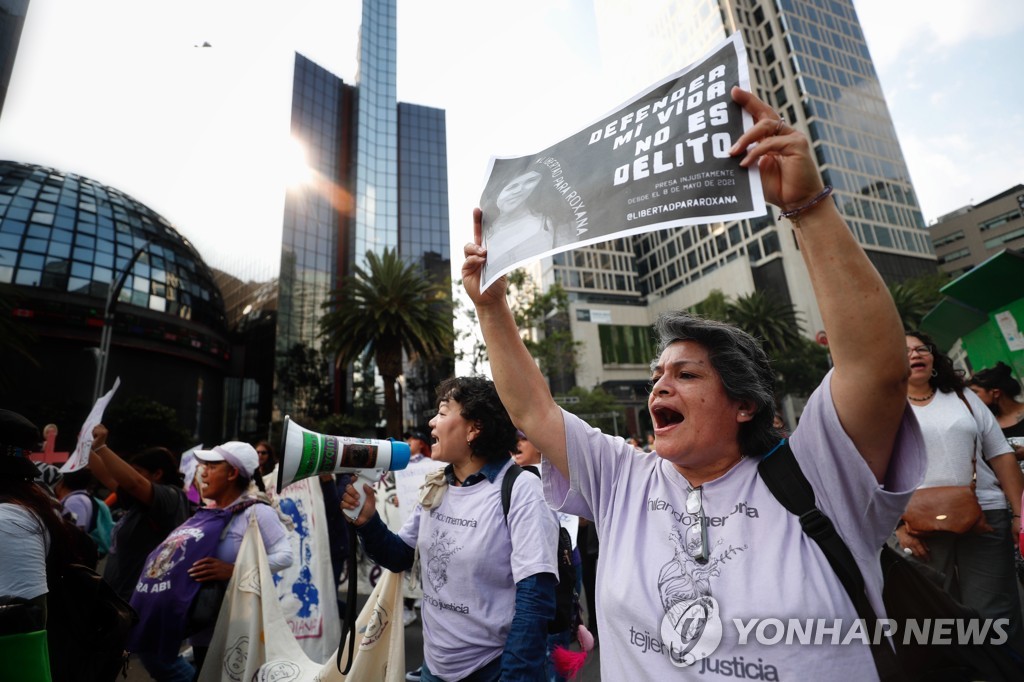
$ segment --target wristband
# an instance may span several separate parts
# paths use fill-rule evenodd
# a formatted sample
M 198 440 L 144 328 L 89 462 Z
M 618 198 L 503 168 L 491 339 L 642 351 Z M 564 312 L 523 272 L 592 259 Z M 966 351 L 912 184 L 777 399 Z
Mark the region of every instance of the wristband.
M 796 208 L 780 213 L 780 218 L 791 219 L 803 212 L 813 207 L 828 197 L 832 192 L 834 188 L 830 185 L 825 185 L 822 191 L 805 204 Z

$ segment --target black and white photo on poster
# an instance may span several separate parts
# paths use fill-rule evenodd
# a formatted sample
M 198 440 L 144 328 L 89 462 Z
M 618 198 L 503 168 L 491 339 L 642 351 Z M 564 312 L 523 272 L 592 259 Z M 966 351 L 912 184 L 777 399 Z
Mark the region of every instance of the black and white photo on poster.
M 714 48 L 705 57 L 651 87 L 577 133 L 532 156 L 491 158 L 481 199 L 483 238 L 488 257 L 482 273 L 484 289 L 504 274 L 532 260 L 593 243 L 665 228 L 762 216 L 767 213 L 757 169 L 740 167 L 741 156 L 730 156 L 729 151 L 741 134 L 754 124 L 750 115 L 732 101 L 730 92 L 734 85 L 750 90 L 745 47 L 738 31 Z

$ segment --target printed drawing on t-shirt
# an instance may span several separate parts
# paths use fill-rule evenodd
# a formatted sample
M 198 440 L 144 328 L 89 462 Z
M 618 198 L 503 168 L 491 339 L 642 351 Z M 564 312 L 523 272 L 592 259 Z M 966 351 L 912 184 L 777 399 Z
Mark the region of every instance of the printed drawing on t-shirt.
M 665 611 L 661 631 L 662 639 L 669 647 L 671 660 L 678 665 L 689 665 L 711 654 L 721 641 L 722 629 L 718 605 L 712 594 L 710 578 L 720 576 L 724 564 L 748 546 L 721 548 L 721 538 L 710 546 L 708 562 L 701 564 L 692 557 L 699 549 L 699 536 L 693 538 L 694 547 L 687 547 L 687 535 L 683 529 L 675 527 L 669 533 L 674 555 L 660 569 L 658 577 L 659 598 Z
M 439 591 L 448 581 L 447 567 L 452 557 L 463 548 L 455 545 L 455 539 L 449 536 L 448 531 L 438 529 L 433 531 L 430 545 L 427 551 L 428 559 L 426 566 L 426 576 L 435 591 Z
M 198 538 L 185 531 L 193 529 L 182 529 L 178 532 L 173 533 L 163 542 L 160 551 L 146 570 L 146 577 L 154 579 L 163 577 L 177 564 L 184 558 L 184 549 L 189 540 L 201 538 L 203 534 L 200 532 Z

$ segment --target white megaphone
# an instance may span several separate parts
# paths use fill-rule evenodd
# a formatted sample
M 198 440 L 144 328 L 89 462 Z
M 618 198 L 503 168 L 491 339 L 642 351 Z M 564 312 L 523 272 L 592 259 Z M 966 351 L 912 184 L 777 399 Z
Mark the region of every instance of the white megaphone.
M 388 471 L 404 469 L 410 461 L 410 447 L 402 441 L 359 438 L 320 434 L 301 427 L 286 416 L 284 420 L 283 437 L 277 485 L 278 492 L 294 482 L 324 473 L 332 474 L 345 473 L 355 474 L 353 485 L 360 498 L 359 507 L 344 512 L 355 520 L 364 503 L 366 494 L 361 483 L 373 485 Z

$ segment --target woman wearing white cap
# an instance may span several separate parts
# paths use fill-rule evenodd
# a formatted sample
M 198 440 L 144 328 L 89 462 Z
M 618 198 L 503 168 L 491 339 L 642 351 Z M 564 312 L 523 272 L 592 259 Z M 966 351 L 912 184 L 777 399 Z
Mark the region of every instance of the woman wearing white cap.
M 146 667 L 160 668 L 175 659 L 182 640 L 189 629 L 196 671 L 200 671 L 212 637 L 215 620 L 207 624 L 189 623 L 190 607 L 201 586 L 210 583 L 226 583 L 232 576 L 235 560 L 251 516 L 255 515 L 266 550 L 271 572 L 277 572 L 291 565 L 293 554 L 286 530 L 277 513 L 266 501 L 247 492 L 252 480 L 262 492 L 263 483 L 258 471 L 259 459 L 255 449 L 247 443 L 231 441 L 207 450 L 195 451 L 195 457 L 205 465 L 201 477 L 204 486 L 202 495 L 214 505 L 198 510 L 195 515 L 170 534 L 167 539 L 149 555 L 131 602 L 140 615 L 140 622 L 133 635 L 132 644 Z

